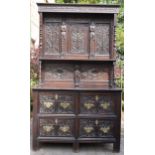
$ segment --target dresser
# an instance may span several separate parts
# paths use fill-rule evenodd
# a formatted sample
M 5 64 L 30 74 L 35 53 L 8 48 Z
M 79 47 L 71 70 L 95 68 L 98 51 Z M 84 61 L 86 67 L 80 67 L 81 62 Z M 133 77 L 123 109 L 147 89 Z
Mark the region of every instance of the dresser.
M 119 152 L 120 148 L 121 113 L 121 89 L 116 87 L 115 83 L 114 68 L 116 57 L 115 38 L 116 20 L 116 16 L 119 10 L 119 5 L 108 5 L 64 4 L 48 4 L 38 3 L 38 10 L 40 18 L 40 35 L 39 46 L 40 53 L 39 62 L 39 83 L 37 87 L 33 89 L 33 149 L 37 150 L 41 143 L 72 143 L 75 152 L 79 152 L 79 145 L 83 143 L 113 143 L 113 151 Z

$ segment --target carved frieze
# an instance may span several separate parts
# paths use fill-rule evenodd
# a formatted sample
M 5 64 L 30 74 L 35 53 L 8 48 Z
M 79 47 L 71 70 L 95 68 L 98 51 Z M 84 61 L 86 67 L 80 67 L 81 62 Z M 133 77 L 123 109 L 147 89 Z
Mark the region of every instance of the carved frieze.
M 60 81 L 67 80 L 72 81 L 74 80 L 74 76 L 73 65 L 71 64 L 53 63 L 51 64 L 46 64 L 44 67 L 44 81 Z
M 103 65 L 101 66 L 102 65 L 98 65 L 92 64 L 94 65 L 90 64 L 88 65 L 82 64 L 81 67 L 81 80 L 92 80 L 90 81 L 97 80 L 109 80 L 108 77 L 109 75 L 108 70 L 105 69 Z

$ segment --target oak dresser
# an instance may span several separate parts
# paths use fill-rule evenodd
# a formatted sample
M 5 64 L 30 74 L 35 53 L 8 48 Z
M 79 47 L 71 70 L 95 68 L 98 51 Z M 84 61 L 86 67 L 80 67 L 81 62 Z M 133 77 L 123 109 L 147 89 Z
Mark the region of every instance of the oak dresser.
M 39 59 L 40 63 L 40 74 L 39 83 L 37 87 L 33 89 L 33 149 L 36 150 L 39 148 L 39 144 L 47 142 L 56 143 L 72 143 L 75 152 L 79 151 L 79 143 L 113 143 L 113 150 L 119 153 L 120 147 L 120 137 L 121 115 L 121 89 L 115 87 L 114 68 L 116 57 L 115 40 L 116 16 L 119 10 L 119 5 L 98 5 L 58 4 L 49 4 L 37 3 L 40 19 L 40 44 L 39 42 L 40 55 Z

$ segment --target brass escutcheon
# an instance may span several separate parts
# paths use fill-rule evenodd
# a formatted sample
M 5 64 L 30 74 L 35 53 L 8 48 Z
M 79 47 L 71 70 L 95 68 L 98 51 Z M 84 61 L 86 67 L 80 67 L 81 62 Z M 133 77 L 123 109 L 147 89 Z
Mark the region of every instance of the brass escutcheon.
M 96 102 L 97 101 L 99 100 L 99 96 L 97 94 L 95 97 Z
M 99 122 L 98 121 L 97 119 L 95 122 L 95 123 L 97 126 Z
M 50 108 L 54 105 L 53 102 L 45 102 L 47 101 L 43 102 L 43 103 L 46 108 Z
M 104 102 L 99 105 L 104 109 L 108 109 L 110 105 L 110 103 L 108 102 Z
M 70 127 L 68 126 L 63 126 L 59 128 L 61 131 L 65 133 L 69 131 L 70 129 Z
M 101 127 L 100 130 L 101 131 L 104 133 L 108 133 L 110 129 L 109 125 L 108 127 Z
M 70 105 L 70 103 L 66 102 L 61 102 L 60 105 L 63 109 L 67 109 Z
M 54 97 L 56 101 L 58 98 L 58 94 L 55 94 L 55 97 Z
M 89 110 L 90 109 L 94 107 L 94 104 L 92 103 L 86 102 L 85 104 L 84 102 L 84 107 Z
M 91 133 L 94 129 L 93 127 L 84 127 L 84 131 L 87 133 Z
M 54 129 L 53 125 L 44 125 L 43 128 L 44 131 L 49 132 L 53 130 Z

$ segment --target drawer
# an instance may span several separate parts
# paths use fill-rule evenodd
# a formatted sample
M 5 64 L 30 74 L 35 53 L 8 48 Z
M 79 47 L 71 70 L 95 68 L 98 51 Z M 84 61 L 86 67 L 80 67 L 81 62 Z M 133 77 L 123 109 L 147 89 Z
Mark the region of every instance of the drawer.
M 79 124 L 80 128 L 79 133 L 79 137 L 95 137 L 93 138 L 102 137 L 114 137 L 114 133 L 115 121 L 111 120 L 98 119 L 82 118 L 83 119 L 79 119 Z
M 49 137 L 72 137 L 74 136 L 75 126 L 75 122 L 74 118 L 40 118 L 39 121 L 39 135 L 44 137 L 48 136 Z
M 114 114 L 116 112 L 114 111 L 115 107 L 114 100 L 112 94 L 108 93 L 81 93 L 80 96 L 80 113 L 92 114 L 92 113 L 96 114 L 95 113 Z
M 64 113 L 69 114 L 74 113 L 75 109 L 75 94 L 67 92 L 47 92 L 45 93 L 40 93 L 39 96 L 39 112 L 42 113 Z

